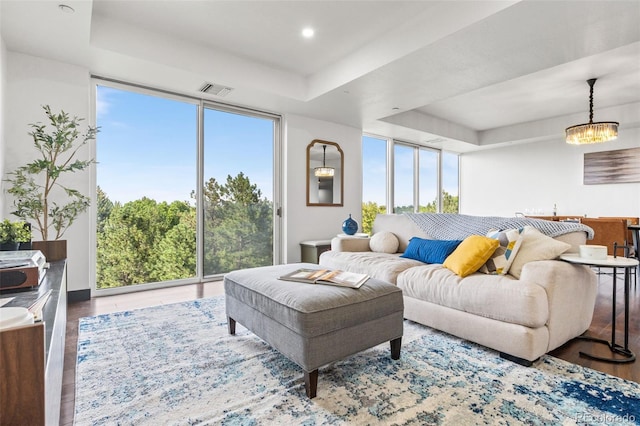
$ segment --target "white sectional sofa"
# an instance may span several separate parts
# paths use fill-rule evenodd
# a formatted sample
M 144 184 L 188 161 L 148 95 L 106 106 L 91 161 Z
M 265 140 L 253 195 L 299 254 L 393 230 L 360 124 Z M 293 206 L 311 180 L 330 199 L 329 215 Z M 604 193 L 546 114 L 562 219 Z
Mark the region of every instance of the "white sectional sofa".
M 427 264 L 420 261 L 400 257 L 413 237 L 436 240 L 406 215 L 378 215 L 373 226 L 373 235 L 386 231 L 395 234 L 399 243 L 397 253 L 372 252 L 368 239 L 352 238 L 333 238 L 331 251 L 323 253 L 320 258 L 320 266 L 368 274 L 373 277 L 394 283 L 403 291 L 405 318 L 446 332 L 497 350 L 504 357 L 525 365 L 586 331 L 591 323 L 597 290 L 596 276 L 590 268 L 556 260 L 531 261 L 523 265 L 518 279 L 511 275 L 490 275 L 478 272 L 462 278 L 440 264 Z M 568 243 L 572 247 L 566 252 L 577 252 L 578 245 L 586 243 L 587 233 L 582 231 L 572 231 L 553 238 Z

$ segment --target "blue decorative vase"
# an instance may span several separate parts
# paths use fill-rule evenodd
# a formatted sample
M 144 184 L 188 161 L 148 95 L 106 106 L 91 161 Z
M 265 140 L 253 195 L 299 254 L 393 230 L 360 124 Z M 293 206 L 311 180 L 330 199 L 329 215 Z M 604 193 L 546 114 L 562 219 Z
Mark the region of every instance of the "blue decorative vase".
M 357 232 L 358 228 L 358 222 L 351 218 L 351 214 L 349 214 L 349 218 L 348 218 L 343 222 L 342 227 L 343 232 L 348 235 L 353 235 Z

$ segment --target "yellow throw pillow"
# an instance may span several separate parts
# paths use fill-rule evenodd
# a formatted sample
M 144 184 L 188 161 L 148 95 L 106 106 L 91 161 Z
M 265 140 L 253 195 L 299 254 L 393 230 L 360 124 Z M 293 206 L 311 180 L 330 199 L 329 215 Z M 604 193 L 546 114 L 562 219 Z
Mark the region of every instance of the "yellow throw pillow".
M 500 244 L 498 240 L 480 235 L 472 235 L 463 240 L 453 253 L 446 258 L 443 266 L 460 276 L 465 277 L 477 271 L 493 254 Z

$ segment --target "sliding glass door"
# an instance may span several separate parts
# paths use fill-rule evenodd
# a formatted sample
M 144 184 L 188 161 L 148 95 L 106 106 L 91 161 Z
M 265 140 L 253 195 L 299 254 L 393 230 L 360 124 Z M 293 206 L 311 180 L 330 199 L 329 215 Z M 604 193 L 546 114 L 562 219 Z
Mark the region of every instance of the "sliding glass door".
M 195 188 L 196 177 L 197 127 L 197 104 L 159 96 L 102 86 L 97 86 L 97 124 L 100 129 L 96 144 L 97 176 L 97 220 L 96 289 L 102 289 L 131 286 L 147 283 L 191 278 L 196 276 L 196 212 L 194 200 L 191 196 Z
M 207 107 L 204 111 L 204 173 L 203 190 L 204 224 L 203 228 L 204 252 L 203 272 L 205 276 L 216 275 L 242 268 L 270 265 L 274 263 L 274 177 L 274 140 L 277 130 L 277 122 L 271 117 L 263 115 L 240 113 L 235 110 Z
M 279 187 L 273 182 L 279 182 L 276 153 L 279 146 L 279 117 L 267 114 L 204 103 L 195 99 L 115 84 L 96 86 L 96 123 L 100 128 L 96 143 L 97 218 L 96 231 L 96 290 L 129 289 L 141 285 L 159 286 L 201 281 L 240 268 L 269 265 L 279 261 L 279 217 L 274 214 Z

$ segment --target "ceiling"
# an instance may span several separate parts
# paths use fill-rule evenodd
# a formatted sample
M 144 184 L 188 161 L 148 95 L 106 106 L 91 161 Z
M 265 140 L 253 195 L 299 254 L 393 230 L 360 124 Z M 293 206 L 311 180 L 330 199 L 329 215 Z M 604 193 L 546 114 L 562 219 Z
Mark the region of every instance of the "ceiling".
M 564 127 L 588 121 L 588 78 L 599 78 L 595 86 L 595 121 L 618 120 L 622 129 L 640 126 L 640 1 L 293 1 L 75 0 L 0 0 L 0 30 L 7 49 L 83 66 L 97 76 L 280 113 L 297 114 L 362 128 L 365 132 L 404 139 L 459 152 L 563 137 Z M 206 82 L 234 89 L 224 97 L 198 91 Z M 316 36 L 307 40 L 300 35 L 303 27 L 314 27 Z M 62 1 L 76 11 L 66 14 L 57 7 Z

